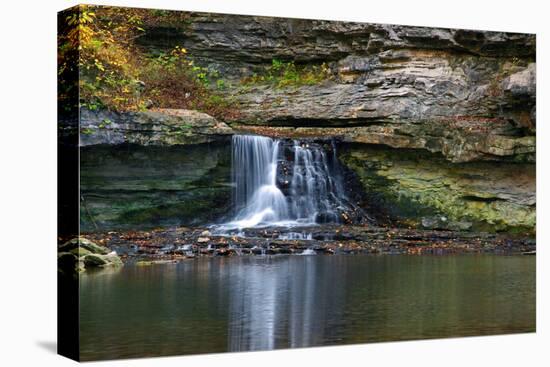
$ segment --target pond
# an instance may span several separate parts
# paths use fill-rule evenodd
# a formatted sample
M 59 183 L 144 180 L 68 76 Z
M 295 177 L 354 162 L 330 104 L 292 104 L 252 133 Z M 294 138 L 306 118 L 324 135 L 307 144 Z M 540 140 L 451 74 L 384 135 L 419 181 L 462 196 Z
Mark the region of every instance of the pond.
M 279 255 L 273 256 L 200 258 L 173 264 L 142 266 L 128 264 L 119 270 L 87 272 L 80 276 L 80 328 L 82 360 L 106 359 L 305 347 L 387 341 L 529 332 L 535 332 L 535 256 L 463 255 L 450 256 L 364 255 L 304 256 Z

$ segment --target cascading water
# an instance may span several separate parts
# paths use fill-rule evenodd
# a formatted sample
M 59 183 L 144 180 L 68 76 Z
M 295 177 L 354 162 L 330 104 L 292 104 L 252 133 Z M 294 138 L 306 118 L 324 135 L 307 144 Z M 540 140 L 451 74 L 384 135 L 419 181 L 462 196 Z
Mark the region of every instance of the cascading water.
M 277 223 L 289 219 L 288 206 L 286 198 L 276 184 L 278 153 L 279 142 L 266 137 L 256 136 L 242 136 L 238 135 L 233 137 L 232 144 L 233 149 L 232 158 L 232 172 L 235 185 L 233 202 L 235 207 L 235 219 L 228 225 L 240 228 L 254 227 L 263 224 Z
M 327 162 L 326 153 L 320 149 L 310 149 L 309 144 L 294 141 L 294 162 L 291 180 L 290 195 L 290 202 L 292 214 L 297 220 L 308 223 L 316 223 L 320 222 L 329 223 L 339 223 L 341 219 L 338 209 L 342 209 L 346 207 L 344 201 L 346 196 L 339 181 L 339 177 L 333 178 Z
M 341 213 L 351 208 L 342 186 L 334 155 L 330 163 L 323 148 L 317 144 L 312 145 L 298 141 L 291 142 L 259 136 L 245 135 L 235 135 L 232 139 L 232 179 L 235 186 L 233 194 L 234 215 L 233 220 L 222 225 L 220 229 L 235 229 L 274 226 L 283 226 L 288 227 L 314 225 L 320 223 L 341 223 Z

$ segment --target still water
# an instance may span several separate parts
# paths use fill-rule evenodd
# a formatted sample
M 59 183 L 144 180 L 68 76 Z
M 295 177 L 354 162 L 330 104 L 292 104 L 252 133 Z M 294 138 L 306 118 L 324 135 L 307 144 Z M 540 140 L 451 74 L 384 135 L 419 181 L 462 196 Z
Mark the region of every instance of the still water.
M 80 278 L 81 360 L 273 349 L 399 340 L 527 332 L 535 331 L 535 256 L 466 255 L 460 256 L 400 256 L 270 256 L 215 258 L 202 258 L 179 263 L 148 266 L 128 265 L 119 270 L 85 273 Z

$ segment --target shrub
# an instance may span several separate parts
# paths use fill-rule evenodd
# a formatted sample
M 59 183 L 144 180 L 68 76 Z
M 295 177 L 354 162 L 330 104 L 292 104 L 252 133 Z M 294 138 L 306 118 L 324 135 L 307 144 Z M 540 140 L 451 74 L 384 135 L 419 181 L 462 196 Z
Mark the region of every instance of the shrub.
M 254 74 L 250 77 L 244 78 L 241 82 L 244 86 L 255 84 L 268 84 L 273 85 L 279 88 L 283 88 L 292 86 L 315 85 L 325 80 L 332 78 L 330 70 L 327 64 L 315 65 L 298 66 L 292 61 L 286 62 L 281 60 L 273 59 L 272 64 L 259 74 Z
M 66 89 L 71 88 L 67 75 L 76 59 L 80 72 L 79 83 L 80 105 L 92 109 L 104 108 L 121 111 L 126 110 L 141 110 L 152 107 L 165 108 L 195 108 L 223 119 L 226 114 L 230 116 L 237 114 L 235 107 L 210 87 L 211 81 L 218 90 L 223 83 L 216 72 L 194 64 L 186 49 L 178 46 L 171 50 L 153 56 L 146 53 L 135 44 L 135 40 L 144 34 L 147 25 L 163 22 L 184 22 L 185 13 L 173 12 L 160 12 L 153 10 L 80 5 L 78 10 L 67 16 L 65 20 L 68 31 L 60 35 L 59 57 L 60 99 L 64 96 Z M 217 100 L 216 104 L 210 102 L 213 98 Z M 74 50 L 78 50 L 76 58 Z

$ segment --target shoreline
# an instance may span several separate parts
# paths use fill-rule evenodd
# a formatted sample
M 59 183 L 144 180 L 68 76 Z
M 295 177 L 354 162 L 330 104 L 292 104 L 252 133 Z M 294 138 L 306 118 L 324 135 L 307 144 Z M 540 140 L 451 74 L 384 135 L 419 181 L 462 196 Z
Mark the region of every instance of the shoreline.
M 510 255 L 536 255 L 536 239 L 521 235 L 410 229 L 357 226 L 341 226 L 328 225 L 309 227 L 245 229 L 238 235 L 224 235 L 212 233 L 207 227 L 182 227 L 144 231 L 113 231 L 93 233 L 84 233 L 80 236 L 116 252 L 124 262 L 175 262 L 191 258 L 224 256 L 287 255 L 333 255 L 337 254 L 348 255 L 393 255 L 398 254 L 417 255 L 487 254 Z

